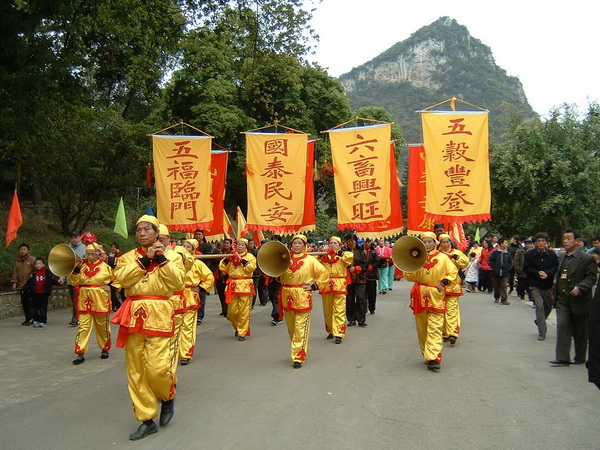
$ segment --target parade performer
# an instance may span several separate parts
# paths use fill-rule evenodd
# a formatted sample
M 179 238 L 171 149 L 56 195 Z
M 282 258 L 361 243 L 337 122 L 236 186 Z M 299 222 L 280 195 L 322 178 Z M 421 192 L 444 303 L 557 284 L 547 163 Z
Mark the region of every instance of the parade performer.
M 190 269 L 186 271 L 184 293 L 187 305 L 186 311 L 183 317 L 182 329 L 179 338 L 179 353 L 182 365 L 187 365 L 193 357 L 196 343 L 197 329 L 197 318 L 199 309 L 201 305 L 200 292 L 206 292 L 211 290 L 214 284 L 214 276 L 210 269 L 201 261 L 194 257 Z M 187 252 L 191 258 L 195 253 L 200 243 L 195 239 L 188 239 L 182 242 L 183 247 Z
M 342 240 L 336 236 L 332 236 L 329 241 L 329 247 L 327 250 L 327 254 L 320 257 L 320 261 L 329 274 L 330 280 L 324 289 L 320 291 L 322 297 L 325 328 L 328 334 L 327 339 L 335 339 L 335 344 L 341 344 L 346 332 L 346 303 L 347 283 L 346 278 L 347 268 L 353 263 L 353 253 L 341 250 Z
M 455 344 L 459 335 L 461 322 L 460 317 L 459 297 L 463 295 L 462 284 L 462 278 L 458 275 L 450 284 L 445 287 L 445 292 L 446 312 L 444 318 L 444 322 L 443 339 L 449 341 L 451 345 Z M 444 233 L 439 236 L 439 249 L 448 256 L 456 267 L 459 274 L 469 264 L 469 259 L 463 252 L 453 247 L 451 239 L 449 235 Z
M 181 256 L 158 241 L 159 231 L 159 223 L 155 216 L 144 215 L 136 223 L 136 238 L 141 246 L 121 256 L 114 272 L 117 280 L 127 291 L 127 298 L 111 321 L 120 325 L 117 347 L 125 347 L 126 370 L 128 379 L 128 386 L 134 409 L 135 418 L 142 422 L 137 431 L 128 437 L 132 440 L 138 440 L 158 431 L 154 419 L 157 415 L 157 401 L 161 400 L 160 426 L 168 424 L 174 413 L 175 388 L 171 362 L 176 356 L 171 339 L 174 333 L 173 305 L 169 299 L 173 292 L 183 289 L 185 272 Z
M 329 282 L 329 276 L 326 269 L 313 257 L 307 254 L 306 249 L 307 239 L 304 235 L 298 234 L 291 239 L 291 259 L 289 269 L 281 275 L 280 308 L 284 313 L 287 327 L 291 342 L 291 358 L 294 368 L 300 368 L 307 355 L 312 308 L 312 297 L 313 283 L 317 284 L 314 288 L 324 289 Z
M 440 369 L 440 365 L 442 358 L 444 316 L 445 310 L 445 289 L 458 275 L 456 267 L 448 257 L 436 249 L 437 242 L 435 232 L 424 232 L 421 237 L 428 254 L 424 266 L 415 272 L 405 272 L 405 280 L 415 282 L 410 294 L 411 298 L 411 308 L 414 314 L 420 348 L 428 369 L 436 371 Z
M 236 245 L 237 251 L 234 251 L 232 257 L 223 259 L 219 265 L 219 270 L 229 276 L 227 283 L 225 292 L 227 305 L 227 318 L 231 323 L 235 330 L 235 335 L 239 341 L 244 341 L 247 336 L 250 336 L 250 315 L 253 296 L 255 292 L 252 275 L 257 265 L 256 258 L 251 254 L 247 252 L 247 239 L 242 238 L 238 240 Z
M 114 279 L 112 270 L 105 262 L 101 261 L 97 245 L 89 244 L 86 248 L 86 259 L 76 266 L 69 278 L 69 283 L 75 287 L 79 287 L 76 310 L 79 318 L 75 346 L 77 357 L 73 362 L 74 366 L 84 363 L 92 328 L 94 328 L 98 345 L 101 350 L 101 359 L 108 359 L 111 346 L 111 334 L 108 316 L 112 309 L 110 295 L 110 289 L 109 285 Z

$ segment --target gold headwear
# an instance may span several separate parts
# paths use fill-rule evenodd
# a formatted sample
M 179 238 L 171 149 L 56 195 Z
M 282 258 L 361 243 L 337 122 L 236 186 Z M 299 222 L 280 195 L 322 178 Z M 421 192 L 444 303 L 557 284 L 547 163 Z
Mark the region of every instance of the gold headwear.
M 304 243 L 306 246 L 307 242 L 307 239 L 305 235 L 301 234 L 294 235 L 291 241 L 292 242 L 297 239 L 301 239 Z
M 196 251 L 199 245 L 199 244 L 198 240 L 191 238 L 193 239 L 186 239 L 185 241 L 189 243 L 193 246 L 193 250 Z
M 90 251 L 97 252 L 98 250 L 98 248 L 92 244 L 88 244 L 86 247 L 86 251 Z
M 439 244 L 435 233 L 433 232 L 423 232 L 421 235 L 421 239 L 426 238 L 426 237 L 429 238 L 433 239 L 436 245 Z
M 439 241 L 441 242 L 442 239 L 447 239 L 451 240 L 451 236 L 450 235 L 446 233 L 443 233 L 438 236 Z
M 158 226 L 158 230 L 160 235 L 169 236 L 170 233 L 168 227 L 166 226 L 167 225 L 161 224 Z
M 144 215 L 140 217 L 136 223 L 136 225 L 137 225 L 142 222 L 147 222 L 152 224 L 156 226 L 157 229 L 159 227 L 159 223 L 157 218 L 153 216 L 149 215 Z
M 246 246 L 248 246 L 248 241 L 249 243 L 248 239 L 244 238 L 241 238 L 236 241 L 245 243 Z
M 331 236 L 333 237 L 330 237 L 329 241 L 333 241 L 332 240 L 337 242 L 341 245 L 342 243 L 341 238 L 340 238 L 336 236 Z

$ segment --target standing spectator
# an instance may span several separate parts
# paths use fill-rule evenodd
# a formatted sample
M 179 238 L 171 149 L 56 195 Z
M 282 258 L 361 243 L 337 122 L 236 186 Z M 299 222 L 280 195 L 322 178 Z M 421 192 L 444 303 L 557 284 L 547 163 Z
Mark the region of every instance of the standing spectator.
M 509 245 L 507 249 L 511 256 L 513 262 L 513 266 L 510 271 L 509 276 L 508 282 L 509 290 L 508 294 L 510 295 L 514 291 L 515 279 L 515 273 L 514 262 L 516 253 L 519 248 L 522 248 L 521 243 L 518 236 L 513 236 Z
M 591 252 L 595 249 L 600 252 L 600 236 L 597 235 L 592 238 L 592 248 L 588 250 L 587 249 L 587 253 L 593 253 Z
M 522 239 L 525 247 L 520 246 L 517 250 L 513 263 L 513 267 L 517 279 L 516 290 L 517 296 L 522 300 L 524 300 L 525 294 L 527 291 L 527 277 L 524 271 L 524 260 L 526 251 L 533 248 L 533 242 L 531 238 Z
M 219 266 L 215 272 L 215 284 L 218 296 L 220 301 L 221 307 L 221 316 L 227 317 L 228 305 L 226 301 L 226 297 L 225 292 L 227 281 L 229 275 L 221 270 Z M 232 240 L 233 239 L 227 238 L 223 240 L 220 253 L 223 254 L 231 254 Z
M 379 273 L 377 269 L 379 265 L 379 259 L 374 249 L 370 238 L 365 238 L 364 248 L 365 256 L 367 261 L 366 286 L 366 294 L 368 302 L 368 307 L 370 314 L 375 314 L 377 293 L 377 281 L 379 277 Z
M 493 271 L 494 302 L 498 303 L 500 299 L 502 305 L 509 305 L 507 290 L 509 275 L 513 265 L 511 253 L 507 250 L 508 242 L 506 238 L 502 237 L 498 241 L 498 246 L 490 255 L 488 262 Z
M 472 246 L 470 250 L 470 252 L 474 252 L 476 254 L 476 258 L 479 259 L 481 255 L 482 251 L 482 248 L 479 243 L 480 242 L 474 241 Z
M 592 290 L 597 278 L 597 265 L 594 257 L 581 250 L 579 246 L 580 234 L 573 230 L 566 230 L 563 235 L 563 246 L 565 250 L 559 261 L 558 275 L 555 288 L 557 327 L 556 359 L 550 364 L 564 365 L 585 363 L 587 351 L 589 318 L 592 295 Z M 575 352 L 573 361 L 570 360 L 571 341 L 574 340 Z
M 548 248 L 548 235 L 542 232 L 534 235 L 534 247 L 526 252 L 523 271 L 526 273 L 529 293 L 535 305 L 536 313 L 535 323 L 538 328 L 538 340 L 543 341 L 545 338 L 547 330 L 546 319 L 551 313 L 553 304 L 552 293 L 553 281 L 558 269 L 558 258 L 555 252 Z
M 29 254 L 29 244 L 23 243 L 18 247 L 19 255 L 16 259 L 15 266 L 11 280 L 13 290 L 19 291 L 21 298 L 21 303 L 25 318 L 26 319 L 20 324 L 26 326 L 33 324 L 33 313 L 31 301 L 31 298 L 24 293 L 24 287 L 34 269 L 35 258 Z
M 477 257 L 475 252 L 471 252 L 469 256 L 470 258 L 470 262 L 464 270 L 465 274 L 465 281 L 467 285 L 466 291 L 472 293 L 477 289 L 477 285 L 479 277 L 479 270 L 477 266 Z
M 283 322 L 283 312 L 280 308 L 278 299 L 281 288 L 281 283 L 279 277 L 271 277 L 265 275 L 266 280 L 265 283 L 267 285 L 269 298 L 272 305 L 271 318 L 272 316 L 271 325 L 275 326 Z M 281 242 L 281 235 L 273 235 L 273 240 L 276 241 Z
M 492 291 L 492 269 L 488 262 L 489 258 L 491 254 L 494 250 L 491 240 L 485 240 L 484 243 L 480 258 L 478 262 L 479 268 L 479 283 L 478 287 L 479 291 L 485 292 L 487 290 L 490 294 Z
M 45 267 L 45 261 L 41 258 L 37 258 L 34 263 L 35 269 L 26 283 L 24 287 L 24 291 L 27 296 L 31 298 L 31 302 L 33 314 L 33 328 L 45 328 L 47 325 L 47 311 L 49 295 L 51 294 L 51 284 L 62 285 L 62 279 L 54 275 L 50 270 Z
M 393 247 L 389 241 L 385 241 L 385 245 L 388 249 L 390 257 L 387 261 L 388 267 L 388 283 L 387 281 L 388 290 L 393 290 L 393 282 L 395 279 L 395 266 L 391 257 L 392 253 L 392 247 Z M 360 242 L 358 242 L 358 248 L 362 248 L 364 244 L 362 246 Z
M 591 309 L 589 325 L 589 353 L 587 365 L 588 371 L 588 378 L 589 382 L 594 383 L 600 390 L 600 279 L 596 285 L 595 292 L 591 305 Z
M 78 258 L 83 260 L 86 256 L 86 246 L 81 243 L 81 234 L 77 231 L 72 231 L 70 234 L 70 240 L 69 245 L 77 257 Z M 73 286 L 69 283 L 67 277 L 67 284 L 73 307 L 72 314 L 72 318 L 68 325 L 74 326 L 78 326 L 77 309 L 77 305 L 79 288 Z
M 378 245 L 375 249 L 377 256 L 378 254 L 379 264 L 378 270 L 379 274 L 379 279 L 378 286 L 380 294 L 385 295 L 388 289 L 389 272 L 390 268 L 393 272 L 393 266 L 389 266 L 388 262 L 391 258 L 391 249 L 388 245 L 387 248 L 383 239 L 379 239 Z
M 363 248 L 357 247 L 357 237 L 354 235 L 349 235 L 346 240 L 346 244 L 347 250 L 353 254 L 353 260 L 348 269 L 350 273 L 351 282 L 348 285 L 346 299 L 346 313 L 349 326 L 357 325 L 363 327 L 367 327 L 366 318 L 367 303 L 366 294 L 366 274 L 368 266 Z
M 443 223 L 436 223 L 435 225 L 434 223 L 434 228 L 433 230 L 436 236 L 436 238 L 439 242 L 439 236 L 442 234 L 446 234 L 445 227 Z

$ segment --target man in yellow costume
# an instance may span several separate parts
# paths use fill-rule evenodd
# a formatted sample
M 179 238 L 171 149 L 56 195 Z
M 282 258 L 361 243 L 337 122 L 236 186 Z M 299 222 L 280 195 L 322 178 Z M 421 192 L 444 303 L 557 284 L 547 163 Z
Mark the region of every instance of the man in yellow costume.
M 77 333 L 75 343 L 75 351 L 77 357 L 73 362 L 74 366 L 84 363 L 92 328 L 94 327 L 98 345 L 101 350 L 101 359 L 108 359 L 111 346 L 111 335 L 108 315 L 111 311 L 110 289 L 109 284 L 113 279 L 112 269 L 104 262 L 99 259 L 99 252 L 97 246 L 91 244 L 86 246 L 86 259 L 74 269 L 69 278 L 69 285 L 80 287 L 76 309 L 79 317 Z
M 231 322 L 239 341 L 244 341 L 247 336 L 250 336 L 250 316 L 253 296 L 255 292 L 252 275 L 257 265 L 256 259 L 252 254 L 247 252 L 247 248 L 248 240 L 243 238 L 238 240 L 236 247 L 237 251 L 233 251 L 233 256 L 223 259 L 218 266 L 220 271 L 229 275 L 227 282 L 225 294 L 228 306 L 227 311 L 227 319 Z
M 193 259 L 193 263 L 189 270 L 186 271 L 184 291 L 183 292 L 186 299 L 187 309 L 183 316 L 183 321 L 181 333 L 179 337 L 179 353 L 182 365 L 187 365 L 193 357 L 196 342 L 197 332 L 197 323 L 198 311 L 201 305 L 200 294 L 200 289 L 206 292 L 211 290 L 214 284 L 214 275 L 205 264 L 194 256 L 200 243 L 195 239 L 188 239 L 182 242 L 183 247 Z
M 336 236 L 332 236 L 329 241 L 329 247 L 327 250 L 327 254 L 320 257 L 320 262 L 328 272 L 330 280 L 325 289 L 320 291 L 322 297 L 325 328 L 328 334 L 327 339 L 335 339 L 335 344 L 341 344 L 346 332 L 346 317 L 347 269 L 353 262 L 353 254 L 348 251 L 341 251 L 342 240 Z
M 428 255 L 423 267 L 415 272 L 405 272 L 405 280 L 416 282 L 410 292 L 411 300 L 411 308 L 415 317 L 417 331 L 420 348 L 428 370 L 439 371 L 442 358 L 444 315 L 446 310 L 445 303 L 445 289 L 457 276 L 457 268 L 447 256 L 436 249 L 437 243 L 435 232 L 424 232 L 421 237 Z
M 459 335 L 461 322 L 460 317 L 459 297 L 463 295 L 462 284 L 462 279 L 459 272 L 469 264 L 469 258 L 464 253 L 457 249 L 453 248 L 451 239 L 449 235 L 444 233 L 439 236 L 439 247 L 440 251 L 446 254 L 457 268 L 458 275 L 445 289 L 446 311 L 444 321 L 443 339 L 449 341 L 451 345 L 455 344 Z
M 125 347 L 126 370 L 128 379 L 128 385 L 136 419 L 142 422 L 137 431 L 128 437 L 132 440 L 138 440 L 157 432 L 157 427 L 153 419 L 157 416 L 157 400 L 162 402 L 160 421 L 161 426 L 168 424 L 174 413 L 175 388 L 171 362 L 176 356 L 172 343 L 174 331 L 174 320 L 173 305 L 169 298 L 173 292 L 183 289 L 185 272 L 181 256 L 158 241 L 159 231 L 159 222 L 154 216 L 144 215 L 137 221 L 136 234 L 140 247 L 130 251 L 120 258 L 114 271 L 115 277 L 127 292 L 127 298 L 111 321 L 120 325 L 117 347 Z
M 294 368 L 301 368 L 307 356 L 311 316 L 313 304 L 312 297 L 313 283 L 316 283 L 319 289 L 324 290 L 329 282 L 329 273 L 317 259 L 307 254 L 306 249 L 307 238 L 303 235 L 299 234 L 292 238 L 291 245 L 291 260 L 288 270 L 281 275 L 280 308 L 284 313 L 287 327 L 291 342 L 291 358 Z

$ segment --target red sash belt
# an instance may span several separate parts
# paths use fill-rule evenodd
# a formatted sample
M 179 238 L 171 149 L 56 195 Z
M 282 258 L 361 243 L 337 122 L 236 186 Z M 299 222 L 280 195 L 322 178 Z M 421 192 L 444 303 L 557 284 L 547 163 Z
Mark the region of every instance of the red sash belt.
M 128 296 L 119 308 L 111 320 L 111 323 L 120 325 L 116 347 L 122 348 L 126 343 L 129 332 L 129 327 L 131 319 L 131 311 L 130 309 L 131 301 L 136 300 L 168 300 L 169 297 L 157 295 L 134 295 L 132 296 Z
M 103 285 L 98 285 L 84 284 L 86 285 L 81 285 L 78 287 L 83 288 L 89 288 L 100 287 Z
M 252 277 L 236 277 L 234 278 L 230 276 L 226 281 L 226 286 L 225 290 L 226 298 L 226 304 L 231 304 L 231 301 L 233 293 L 232 293 L 230 284 L 235 280 L 252 280 Z

